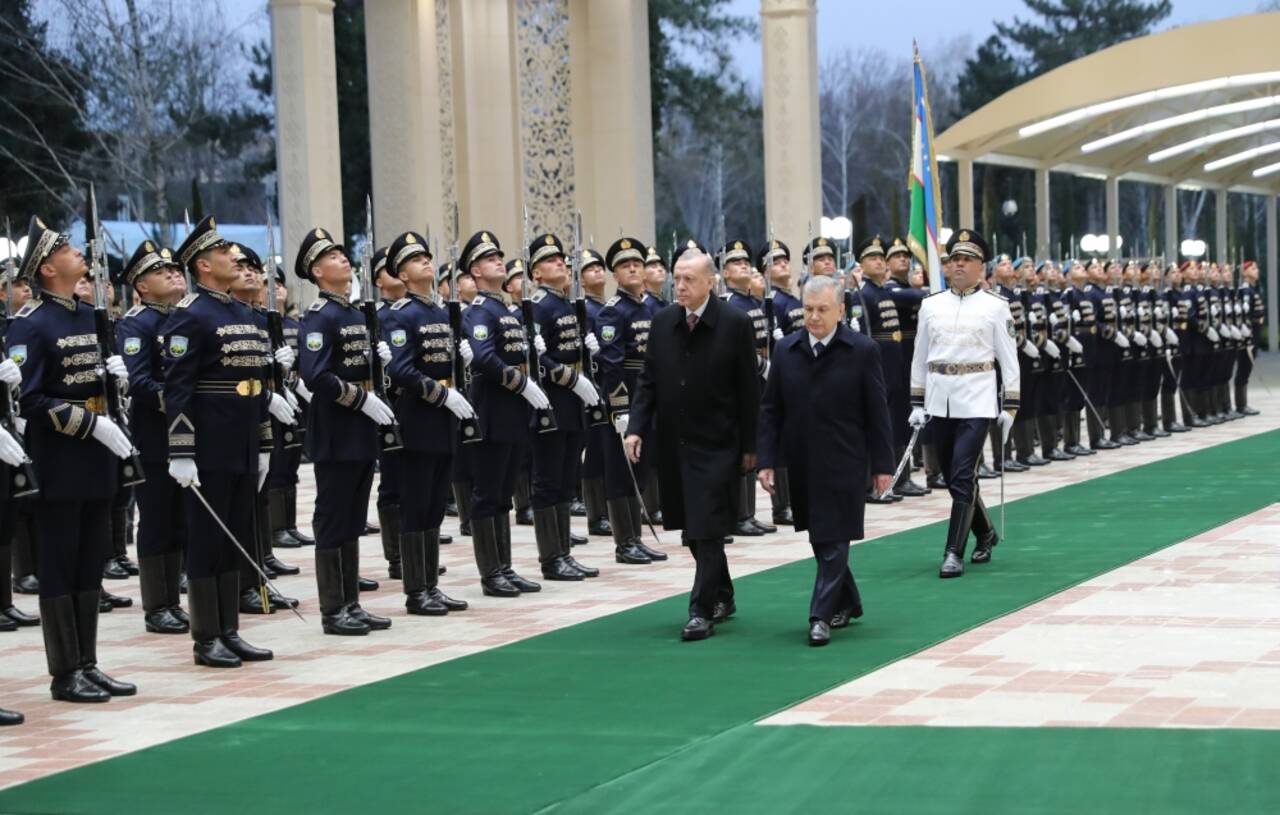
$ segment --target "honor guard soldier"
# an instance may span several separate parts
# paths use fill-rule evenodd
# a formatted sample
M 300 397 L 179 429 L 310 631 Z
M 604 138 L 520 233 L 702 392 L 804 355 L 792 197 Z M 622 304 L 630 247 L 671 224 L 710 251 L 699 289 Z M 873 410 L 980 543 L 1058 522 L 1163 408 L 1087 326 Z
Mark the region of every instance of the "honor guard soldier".
M 531 480 L 532 476 L 531 443 L 523 446 L 513 485 L 512 497 L 517 525 L 532 526 L 534 522 L 531 501 Z M 521 301 L 525 292 L 525 269 L 523 259 L 518 257 L 506 262 L 506 277 L 502 288 L 510 297 L 509 311 L 519 319 L 523 317 Z
M 271 359 L 251 309 L 228 295 L 238 276 L 228 242 L 221 237 L 211 216 L 198 223 L 176 251 L 178 261 L 192 274 L 196 287 L 178 302 L 163 327 L 165 338 L 164 410 L 168 427 L 169 473 L 180 487 L 199 489 L 207 505 L 192 491 L 184 495 L 188 542 L 186 563 L 191 631 L 195 664 L 220 668 L 239 667 L 243 661 L 270 661 L 273 652 L 252 646 L 239 637 L 240 552 L 209 514 L 213 512 L 243 546 L 251 546 L 255 532 L 250 507 L 267 474 L 272 443 L 268 393 L 264 381 Z
M 757 370 L 761 378 L 761 391 L 763 391 L 763 382 L 767 377 L 769 364 L 768 355 L 769 337 L 763 301 L 752 294 L 749 289 L 752 275 L 750 248 L 743 240 L 731 240 L 724 245 L 716 256 L 728 290 L 720 297 L 728 304 L 744 312 L 752 321 Z M 777 532 L 777 526 L 762 524 L 756 517 L 756 479 L 754 471 L 742 475 L 739 503 L 739 517 L 733 534 L 743 536 L 758 536 Z
M 397 553 L 408 614 L 436 616 L 467 609 L 467 603 L 451 598 L 438 588 L 440 532 L 450 488 L 454 444 L 459 432 L 457 420 L 474 417 L 474 411 L 457 384 L 452 382 L 452 338 L 448 312 L 436 297 L 433 259 L 424 237 L 411 231 L 397 237 L 383 255 L 381 271 L 394 276 L 406 289 L 406 296 L 384 309 L 379 326 L 393 354 L 387 369 L 396 395 L 395 407 L 405 446 L 386 460 L 400 467 L 395 482 L 415 499 L 397 506 L 399 535 Z M 470 344 L 463 339 L 459 351 L 465 359 L 470 358 Z M 382 517 L 382 531 L 386 535 L 388 517 Z M 392 475 L 384 469 L 381 477 L 385 481 Z M 375 268 L 380 268 L 375 254 Z
M 547 350 L 539 357 L 547 385 L 546 392 L 555 413 L 557 430 L 533 434 L 532 451 L 532 502 L 535 532 L 542 575 L 549 580 L 574 581 L 599 575 L 598 569 L 582 566 L 571 555 L 570 504 L 575 496 L 579 462 L 582 455 L 586 425 L 584 408 L 600 404 L 599 392 L 579 371 L 582 345 L 598 350 L 598 340 L 593 336 L 585 340 L 580 336 L 573 304 L 569 299 L 570 273 L 565 261 L 565 249 L 557 236 L 546 234 L 536 237 L 528 248 L 529 265 L 540 287 L 532 294 L 534 319 Z
M 834 246 L 830 240 L 824 237 L 819 237 L 811 240 L 805 247 L 803 254 L 803 260 L 809 276 L 834 276 L 836 271 L 836 263 Z
M 595 318 L 600 350 L 595 359 L 598 371 L 598 383 L 607 398 L 609 414 L 618 432 L 604 442 L 605 493 L 615 545 L 615 559 L 619 564 L 644 564 L 667 559 L 667 555 L 647 546 L 642 539 L 642 507 L 634 485 L 644 482 L 647 462 L 642 458 L 630 473 L 620 437 L 626 428 L 632 394 L 643 367 L 652 316 L 643 303 L 643 245 L 633 238 L 623 237 L 612 243 L 605 255 L 606 265 L 614 274 L 617 291 Z
M 649 246 L 646 251 L 644 264 L 645 302 L 651 309 L 655 313 L 667 304 L 665 289 L 668 276 L 668 272 L 665 262 L 655 246 Z
M 1066 371 L 1074 355 L 1068 346 L 1072 341 L 1068 333 L 1069 320 L 1066 307 L 1049 283 L 1051 265 L 1047 260 L 1035 268 L 1029 268 L 1032 259 L 1026 258 L 1019 268 L 1028 268 L 1030 291 L 1027 298 L 1029 324 L 1045 360 L 1040 377 L 1036 401 L 1036 429 L 1038 433 L 1042 458 L 1048 461 L 1072 461 L 1076 455 L 1058 447 L 1058 436 L 1061 429 L 1065 447 L 1068 443 L 1062 420 Z
M 1181 274 L 1176 264 L 1171 263 L 1164 269 L 1156 268 L 1156 275 L 1163 275 L 1163 285 L 1158 287 L 1156 310 L 1158 330 L 1162 331 L 1166 343 L 1162 357 L 1157 361 L 1161 368 L 1160 405 L 1161 418 L 1164 429 L 1170 433 L 1189 432 L 1192 417 L 1180 390 L 1179 372 L 1182 366 L 1182 343 L 1187 331 L 1187 312 L 1190 304 L 1180 293 Z M 1179 401 L 1184 421 L 1178 422 Z M 1161 329 L 1161 316 L 1163 314 L 1163 328 Z
M 935 425 L 934 438 L 953 503 L 940 578 L 957 577 L 963 575 L 963 556 L 971 529 L 978 539 L 970 562 L 987 563 L 999 538 L 983 504 L 974 475 L 990 420 L 997 419 L 1006 442 L 1019 406 L 1019 374 L 1013 319 L 1005 299 L 978 288 L 987 254 L 986 241 L 975 229 L 957 229 L 946 246 L 954 265 L 949 289 L 926 298 L 922 306 L 911 379 L 912 426 Z M 1004 392 L 998 394 L 997 368 Z
M 1170 434 L 1160 426 L 1157 414 L 1157 404 L 1164 370 L 1165 318 L 1154 283 L 1160 276 L 1160 267 L 1157 261 L 1152 260 L 1145 263 L 1137 272 L 1135 306 L 1137 313 L 1138 331 L 1146 338 L 1145 355 L 1140 383 L 1138 406 L 1141 431 L 1153 438 L 1164 438 Z
M 589 535 L 606 536 L 612 535 L 612 527 L 608 515 L 604 486 L 604 447 L 614 441 L 614 430 L 608 425 L 587 427 L 586 448 L 584 452 L 581 477 L 583 498 L 587 513 Z M 585 300 L 588 326 L 586 331 L 598 340 L 597 317 L 605 305 L 605 270 L 603 256 L 593 249 L 582 249 L 579 269 Z
M 379 533 L 385 559 L 388 565 L 388 577 L 401 580 L 400 538 L 402 525 L 402 509 L 400 479 L 402 467 L 398 460 L 401 451 L 380 450 L 378 460 L 377 512 Z M 379 293 L 376 305 L 380 323 L 386 319 L 390 306 L 404 298 L 406 293 L 406 286 L 388 267 L 388 247 L 380 247 L 373 252 L 370 276 Z M 387 395 L 393 407 L 398 399 L 398 387 L 393 380 L 388 386 Z M 376 586 L 369 588 L 361 587 L 361 591 L 372 590 Z
M 667 279 L 667 270 L 663 260 L 655 247 L 651 246 L 646 248 L 644 274 L 645 288 L 643 302 L 651 318 L 667 305 L 663 290 Z M 642 487 L 643 508 L 653 525 L 662 525 L 660 485 L 656 467 L 646 467 L 646 477 Z M 652 449 L 657 449 L 656 426 L 651 432 L 649 442 Z
M 1260 340 L 1265 320 L 1265 306 L 1258 285 L 1259 272 L 1257 263 L 1248 260 L 1243 266 L 1241 272 L 1241 285 L 1239 289 L 1239 303 L 1243 320 L 1241 328 L 1244 333 L 1243 346 L 1239 352 L 1234 383 L 1234 393 L 1237 411 L 1246 416 L 1258 415 L 1259 411 L 1248 404 L 1248 384 L 1254 364 L 1255 349 Z
M 540 585 L 517 574 L 512 567 L 510 520 L 515 479 L 529 441 L 532 411 L 551 407 L 548 398 L 535 380 L 538 372 L 527 371 L 528 339 L 520 319 L 512 312 L 512 299 L 502 288 L 507 275 L 499 240 L 487 230 L 474 233 L 464 246 L 459 262 L 473 276 L 479 293 L 463 315 L 463 328 L 473 353 L 469 396 L 479 422 L 482 440 L 469 445 L 474 476 L 471 525 L 473 546 L 484 594 L 505 598 L 540 591 Z
M 792 294 L 791 288 L 790 251 L 785 243 L 776 239 L 769 242 L 760 252 L 757 261 L 761 272 L 769 277 L 772 288 L 773 306 L 775 325 L 775 340 L 804 327 L 804 316 L 801 301 Z
M 1018 352 L 1022 400 L 1022 405 L 1011 433 L 1014 448 L 1004 450 L 1006 462 L 1011 459 L 1026 467 L 1047 465 L 1049 461 L 1036 454 L 1032 441 L 1032 427 L 1028 422 L 1034 420 L 1039 381 L 1045 369 L 1046 360 L 1041 351 L 1045 337 L 1042 330 L 1038 333 L 1031 330 L 1027 297 L 1017 278 L 1017 273 L 1009 255 L 1000 254 L 995 261 L 992 292 L 1004 298 L 1009 306 L 1015 333 L 1014 342 Z M 998 437 L 993 453 L 1001 448 Z
M 301 242 L 295 261 L 295 275 L 318 286 L 320 294 L 303 315 L 299 364 L 302 379 L 312 394 L 306 436 L 307 453 L 314 466 L 317 493 L 313 521 L 316 543 L 316 574 L 322 617 L 322 631 L 336 635 L 363 635 L 390 627 L 391 620 L 366 612 L 359 604 L 359 538 L 364 531 L 374 469 L 381 445 L 378 427 L 394 423 L 393 410 L 374 393 L 375 384 L 370 377 L 370 354 L 376 353 L 386 362 L 390 357 L 389 347 L 370 335 L 363 314 L 349 299 L 353 271 L 344 249 L 322 227 L 310 230 Z
M 20 500 L 35 493 L 39 486 L 28 482 L 31 466 L 20 440 L 22 435 L 19 429 L 20 407 L 16 389 L 21 383 L 21 372 L 17 364 L 0 353 L 0 386 L 9 397 L 4 404 L 7 413 L 0 416 L 0 484 L 0 632 L 13 631 L 20 627 L 32 627 L 40 624 L 39 618 L 26 613 L 14 606 L 12 593 L 19 579 L 35 570 L 25 562 L 29 549 L 28 542 L 20 538 L 19 529 L 29 523 L 24 510 L 29 508 L 30 500 Z M 22 277 L 15 280 L 0 281 L 0 299 L 6 300 L 11 292 L 13 302 L 5 302 L 4 320 L 0 320 L 0 342 L 12 323 L 12 314 L 28 302 L 30 291 Z M 14 257 L 7 261 L 6 279 L 11 271 L 15 276 L 20 258 Z M 0 710 L 0 724 L 5 723 L 5 713 Z
M 300 532 L 297 526 L 297 485 L 304 445 L 286 447 L 283 439 L 273 434 L 273 445 L 268 483 L 268 509 L 271 525 L 273 548 L 294 548 L 314 544 L 314 539 Z M 294 353 L 294 362 L 284 373 L 285 384 L 298 396 L 298 425 L 305 427 L 310 395 L 298 373 L 297 356 L 299 349 L 299 334 L 301 323 L 294 311 L 287 309 L 288 292 L 284 270 L 273 262 L 273 272 L 276 277 L 276 308 L 282 315 L 282 334 L 284 342 Z
M 139 513 L 137 543 L 141 593 L 145 628 L 149 633 L 182 634 L 189 632 L 189 619 L 180 606 L 179 589 L 182 556 L 187 537 L 182 490 L 168 473 L 168 432 L 163 406 L 163 352 L 165 345 L 164 325 L 176 304 L 186 293 L 186 279 L 169 251 L 148 240 L 139 245 L 124 267 L 125 280 L 137 295 L 140 303 L 129 310 L 116 326 L 116 340 L 129 372 L 129 428 L 148 478 L 134 490 Z
M 41 617 L 53 700 L 75 702 L 105 702 L 112 696 L 134 696 L 136 686 L 109 678 L 97 665 L 97 637 L 102 568 L 110 549 L 110 507 L 117 490 L 119 460 L 131 457 L 133 447 L 124 432 L 106 415 L 106 387 L 116 387 L 116 380 L 127 380 L 128 371 L 121 357 L 101 358 L 93 308 L 74 296 L 75 287 L 89 269 L 82 253 L 63 235 L 46 227 L 38 217 L 32 217 L 20 272 L 38 285 L 40 296 L 20 308 L 6 336 L 8 357 L 21 369 L 20 415 L 27 421 L 26 438 L 40 492 L 33 502 L 39 545 L 38 573 Z M 3 387 L 10 387 L 14 377 L 9 369 Z M 3 458 L 12 466 L 17 463 L 11 451 Z

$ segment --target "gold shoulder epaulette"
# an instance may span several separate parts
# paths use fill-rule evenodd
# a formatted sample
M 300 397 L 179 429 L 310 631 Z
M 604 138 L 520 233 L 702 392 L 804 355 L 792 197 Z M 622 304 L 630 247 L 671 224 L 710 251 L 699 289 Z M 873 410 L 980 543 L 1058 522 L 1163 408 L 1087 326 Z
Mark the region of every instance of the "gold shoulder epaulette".
M 324 308 L 328 301 L 326 298 L 320 297 L 315 300 L 308 308 L 308 311 L 317 312 Z
M 18 318 L 25 317 L 32 313 L 42 305 L 43 301 L 37 298 L 38 299 L 31 299 L 18 310 L 13 317 Z
M 198 292 L 194 292 L 185 296 L 176 304 L 175 308 L 186 308 L 200 296 Z

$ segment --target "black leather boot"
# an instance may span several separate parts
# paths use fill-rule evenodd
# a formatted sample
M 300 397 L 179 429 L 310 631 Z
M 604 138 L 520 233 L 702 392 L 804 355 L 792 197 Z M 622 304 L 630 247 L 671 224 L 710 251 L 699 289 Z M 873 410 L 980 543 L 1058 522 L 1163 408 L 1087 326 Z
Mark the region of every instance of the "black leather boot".
M 342 553 L 340 548 L 317 548 L 315 552 L 316 576 L 321 615 L 322 629 L 325 634 L 348 636 L 367 635 L 371 630 L 368 625 L 354 618 L 348 613 L 343 586 L 343 572 Z
M 457 509 L 460 526 L 460 534 L 470 536 L 472 532 L 472 484 L 468 481 L 459 481 L 452 484 L 452 488 Z
M 558 514 L 554 506 L 534 509 L 534 529 L 541 573 L 544 579 L 555 581 L 580 581 L 584 579 L 584 575 L 570 566 L 563 558 L 561 551 L 561 539 Z
M 1047 461 L 1067 461 L 1072 460 L 1074 456 L 1057 448 L 1057 442 L 1054 416 L 1038 416 L 1036 420 L 1041 443 L 1042 458 Z
M 391 579 L 401 579 L 402 573 L 400 547 L 401 523 L 401 508 L 399 504 L 387 504 L 378 508 L 379 525 L 381 529 L 381 539 L 384 555 L 388 565 L 388 574 Z
M 1017 462 L 1029 467 L 1036 467 L 1048 465 L 1050 461 L 1036 454 L 1033 438 L 1032 419 L 1024 418 L 1020 423 L 1016 422 L 1012 432 L 1012 441 L 1015 447 Z
M 520 593 L 519 589 L 512 585 L 503 574 L 501 559 L 499 553 L 495 518 L 471 518 L 473 549 L 477 567 L 480 575 L 483 593 L 488 596 L 499 597 L 517 597 Z
M 293 485 L 285 489 L 286 505 L 287 533 L 301 546 L 314 545 L 314 538 L 300 532 L 297 527 L 297 486 Z
M 406 597 L 405 607 L 408 614 L 424 616 L 442 616 L 447 614 L 449 609 L 441 603 L 434 600 L 427 591 L 426 562 L 426 533 L 419 531 L 401 532 L 399 546 L 403 586 Z
M 173 614 L 170 608 L 170 600 L 168 582 L 166 572 L 166 556 L 162 555 L 139 556 L 141 600 L 144 613 L 144 624 L 146 632 L 164 634 L 183 634 L 188 632 L 189 626 Z
M 652 559 L 636 546 L 636 542 L 632 536 L 632 524 L 630 514 L 630 503 L 627 498 L 608 499 L 607 506 L 615 547 L 615 558 L 617 563 L 637 565 L 651 563 Z
M 588 521 L 588 534 L 596 536 L 612 536 L 612 528 L 611 521 L 608 515 L 607 505 L 604 495 L 603 481 L 599 479 L 583 479 L 582 488 Z
M 286 490 L 279 488 L 267 488 L 267 513 L 273 547 L 284 548 L 297 548 L 301 546 L 301 542 L 289 533 L 289 521 Z
M 438 527 L 425 531 L 425 559 L 424 573 L 426 590 L 432 601 L 441 604 L 449 611 L 462 611 L 468 608 L 468 602 L 453 599 L 438 588 L 438 581 L 439 575 L 444 573 L 444 568 L 439 566 L 439 541 L 440 535 Z
M 388 618 L 370 614 L 359 605 L 360 579 L 357 572 L 359 560 L 359 540 L 351 540 L 343 543 L 341 547 L 343 593 L 349 615 L 365 624 L 373 631 L 389 629 L 393 622 Z
M 27 614 L 14 606 L 12 598 L 13 582 L 11 572 L 11 546 L 5 541 L 0 547 L 0 631 L 14 630 L 20 627 L 27 627 L 39 625 L 40 621 L 38 617 Z
M 268 649 L 257 648 L 243 640 L 238 633 L 239 621 L 239 607 L 236 601 L 239 594 L 239 573 L 235 571 L 228 571 L 217 576 L 218 600 L 218 610 L 220 638 L 226 647 L 244 662 L 273 660 L 273 652 Z
M 185 625 L 189 626 L 190 621 L 187 613 L 182 608 L 180 598 L 181 591 L 180 584 L 183 578 L 182 573 L 182 556 L 180 552 L 172 552 L 164 555 L 165 567 L 165 590 L 167 599 L 166 606 L 172 615 Z
M 541 590 L 540 584 L 518 575 L 512 567 L 512 558 L 510 517 L 506 512 L 495 518 L 495 530 L 497 535 L 498 549 L 503 574 L 510 583 L 522 593 L 535 593 Z
M 633 543 L 647 557 L 652 561 L 664 561 L 668 559 L 668 555 L 647 545 L 645 541 L 645 534 L 648 524 L 646 524 L 641 502 L 633 496 L 629 499 L 629 513 Z M 766 534 L 771 530 L 776 532 L 776 527 L 765 525 L 759 525 Z
M 233 668 L 241 666 L 241 659 L 222 642 L 218 606 L 218 586 L 216 577 L 189 578 L 187 595 L 190 612 L 190 629 L 193 640 L 193 655 L 195 664 L 215 668 Z
M 109 676 L 99 669 L 96 650 L 99 614 L 97 608 L 99 590 L 95 589 L 77 593 L 74 597 L 77 621 L 76 631 L 79 647 L 79 666 L 85 678 L 97 685 L 111 696 L 134 696 L 137 692 L 136 686 L 130 683 L 118 681 Z
M 1141 407 L 1143 420 L 1144 430 L 1154 438 L 1166 438 L 1172 433 L 1162 427 L 1157 415 L 1157 402 L 1155 398 L 1143 400 Z
M 976 496 L 971 522 L 971 528 L 977 540 L 975 548 L 971 556 L 971 563 L 980 564 L 991 562 L 992 550 L 999 542 L 998 534 L 991 520 L 981 496 Z
M 515 507 L 516 523 L 521 525 L 533 526 L 533 513 L 530 500 L 530 493 L 529 472 L 522 466 L 515 478 L 514 484 L 513 503 Z
M 54 700 L 78 703 L 100 703 L 109 701 L 110 694 L 86 677 L 80 667 L 79 637 L 76 630 L 77 620 L 75 602 L 72 595 L 61 595 L 55 598 L 40 598 L 40 609 L 48 669 L 52 679 L 50 687 L 51 696 Z
M 560 536 L 560 551 L 565 562 L 572 568 L 580 573 L 587 579 L 599 576 L 599 569 L 585 566 L 577 562 L 572 556 L 573 536 L 570 530 L 571 514 L 571 507 L 569 503 L 560 503 L 555 508 Z
M 944 560 L 940 569 L 939 576 L 944 579 L 962 576 L 964 570 L 963 559 L 974 511 L 974 504 L 953 501 L 944 554 Z

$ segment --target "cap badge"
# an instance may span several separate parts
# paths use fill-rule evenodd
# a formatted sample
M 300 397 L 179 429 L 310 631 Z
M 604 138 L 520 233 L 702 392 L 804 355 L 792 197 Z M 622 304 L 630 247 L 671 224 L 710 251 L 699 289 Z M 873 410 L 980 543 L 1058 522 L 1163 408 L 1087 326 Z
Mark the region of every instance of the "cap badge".
M 631 242 L 624 238 L 621 242 L 621 248 L 625 250 L 631 248 Z

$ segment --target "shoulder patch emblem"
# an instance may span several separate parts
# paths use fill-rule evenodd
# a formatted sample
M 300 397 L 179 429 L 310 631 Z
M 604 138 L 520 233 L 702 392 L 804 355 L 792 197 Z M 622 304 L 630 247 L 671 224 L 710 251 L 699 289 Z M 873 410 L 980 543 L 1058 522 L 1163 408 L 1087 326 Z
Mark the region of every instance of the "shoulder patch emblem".
M 34 312 L 42 303 L 42 301 L 38 299 L 32 299 L 22 306 L 14 316 L 17 317 L 25 317 Z
M 534 302 L 540 302 L 548 295 L 544 289 L 539 289 L 534 292 L 530 299 Z
M 199 292 L 193 292 L 183 297 L 176 305 L 177 308 L 186 308 L 199 297 Z
M 391 310 L 397 311 L 403 308 L 408 305 L 412 301 L 408 298 L 403 298 L 398 300 L 390 306 Z
M 407 334 L 405 330 L 401 329 L 394 329 L 390 335 L 390 341 L 392 346 L 401 347 L 405 345 L 407 341 Z
M 1007 331 L 1010 337 L 1016 337 L 1016 332 L 1015 325 L 1014 321 L 1011 319 L 1006 321 L 1006 325 Z
M 611 325 L 606 325 L 601 327 L 600 333 L 601 339 L 605 342 L 612 342 L 617 336 L 617 331 L 615 326 Z
M 169 354 L 173 357 L 180 357 L 184 355 L 188 349 L 189 342 L 187 337 L 179 335 L 171 335 L 169 339 L 168 346 Z
M 317 299 L 308 307 L 308 311 L 317 312 L 324 308 L 328 301 L 322 297 Z
M 311 332 L 306 335 L 305 342 L 307 349 L 311 351 L 319 351 L 323 346 L 324 339 L 322 332 Z
M 125 315 L 127 317 L 132 317 L 138 315 L 144 311 L 146 307 L 143 305 L 139 304 L 134 306 L 127 311 Z
M 608 300 L 605 304 L 606 308 L 607 307 L 613 306 L 620 302 L 621 298 L 619 295 L 615 295 Z
M 25 361 L 27 357 L 27 345 L 14 345 L 9 351 L 8 356 L 16 365 L 21 366 Z
M 483 294 L 478 294 L 474 299 L 470 305 L 477 306 L 481 305 L 485 302 L 485 298 Z
M 478 341 L 483 341 L 489 338 L 489 327 L 483 324 L 478 324 L 473 329 L 473 337 Z
M 126 355 L 135 355 L 141 350 L 142 346 L 141 338 L 137 337 L 127 337 L 123 344 L 123 350 Z

